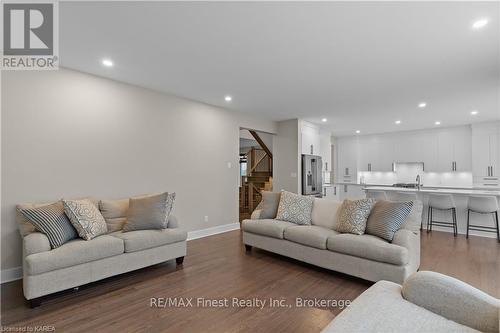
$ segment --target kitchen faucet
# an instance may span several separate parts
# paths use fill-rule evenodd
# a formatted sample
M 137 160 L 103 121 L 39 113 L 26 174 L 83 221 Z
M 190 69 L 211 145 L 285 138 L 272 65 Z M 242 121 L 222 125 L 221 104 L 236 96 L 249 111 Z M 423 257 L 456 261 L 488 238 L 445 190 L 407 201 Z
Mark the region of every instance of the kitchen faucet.
M 421 186 L 421 184 L 420 175 L 417 175 L 416 178 L 417 186 L 417 190 L 420 190 Z

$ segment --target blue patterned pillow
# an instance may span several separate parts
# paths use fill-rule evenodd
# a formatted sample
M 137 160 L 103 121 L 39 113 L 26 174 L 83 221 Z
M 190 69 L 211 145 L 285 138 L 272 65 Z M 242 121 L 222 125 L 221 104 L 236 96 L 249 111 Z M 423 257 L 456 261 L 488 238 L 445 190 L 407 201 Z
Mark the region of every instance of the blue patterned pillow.
M 305 196 L 286 191 L 282 191 L 281 193 L 276 219 L 293 223 L 301 225 L 311 225 L 311 215 L 314 201 L 314 197 L 310 196 Z
M 334 230 L 340 233 L 350 233 L 360 235 L 364 234 L 366 228 L 367 220 L 374 205 L 377 200 L 369 198 L 368 199 L 352 200 L 345 199 L 340 209 L 338 220 Z
M 45 234 L 48 239 L 52 249 L 59 247 L 68 241 L 77 237 L 77 234 L 75 229 L 65 214 L 62 202 L 58 200 L 58 202 L 48 205 L 36 208 L 30 208 L 18 209 L 20 213 L 24 215 L 35 227 L 36 230 Z
M 81 200 L 63 200 L 64 210 L 70 221 L 77 231 L 79 236 L 85 240 L 89 240 L 103 234 L 107 233 L 107 225 L 104 218 L 96 206 L 90 201 L 86 199 Z

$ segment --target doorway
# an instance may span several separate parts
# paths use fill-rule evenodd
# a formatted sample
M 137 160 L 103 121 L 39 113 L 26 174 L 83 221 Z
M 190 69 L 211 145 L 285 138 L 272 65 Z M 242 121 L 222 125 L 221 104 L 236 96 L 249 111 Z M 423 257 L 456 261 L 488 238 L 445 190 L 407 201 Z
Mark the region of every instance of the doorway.
M 240 135 L 239 168 L 240 172 L 239 191 L 239 220 L 249 219 L 252 213 L 262 199 L 262 191 L 272 191 L 273 164 L 272 147 L 273 136 L 271 134 L 245 129 L 240 129 Z

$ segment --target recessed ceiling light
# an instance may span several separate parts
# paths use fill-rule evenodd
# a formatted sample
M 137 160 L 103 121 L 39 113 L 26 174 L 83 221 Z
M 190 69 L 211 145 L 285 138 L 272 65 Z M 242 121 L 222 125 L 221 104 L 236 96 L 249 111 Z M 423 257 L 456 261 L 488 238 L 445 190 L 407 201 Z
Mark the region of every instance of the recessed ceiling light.
M 103 65 L 107 67 L 111 67 L 113 66 L 113 62 L 109 59 L 103 59 L 102 62 Z
M 428 105 L 424 102 L 422 102 L 418 104 L 418 107 L 420 108 L 424 108 Z
M 227 94 L 224 98 L 226 102 L 231 102 L 232 101 L 232 97 L 228 95 Z
M 396 120 L 395 123 L 396 124 L 398 125 L 401 124 L 401 120 Z
M 441 123 L 440 121 L 437 121 L 433 124 L 438 125 L 442 124 Z
M 322 118 L 321 121 L 323 122 L 327 122 L 327 118 Z
M 477 20 L 473 23 L 472 28 L 475 29 L 480 29 L 484 27 L 488 24 L 488 19 L 484 18 Z
M 477 115 L 478 113 L 478 111 L 476 110 L 474 110 L 470 112 L 472 116 L 473 115 Z
M 360 132 L 360 130 L 356 130 L 356 133 L 359 134 Z

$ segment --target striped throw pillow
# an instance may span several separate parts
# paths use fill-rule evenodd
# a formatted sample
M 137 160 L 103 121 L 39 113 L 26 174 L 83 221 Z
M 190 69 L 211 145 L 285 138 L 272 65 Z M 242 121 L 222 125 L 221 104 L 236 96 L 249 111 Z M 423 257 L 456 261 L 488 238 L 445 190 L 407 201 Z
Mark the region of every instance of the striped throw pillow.
M 393 240 L 395 234 L 401 227 L 410 213 L 413 205 L 413 201 L 405 202 L 394 202 L 382 200 L 377 201 L 368 218 L 366 229 L 366 233 L 391 241 Z
M 25 216 L 35 227 L 36 230 L 45 234 L 48 239 L 52 249 L 59 247 L 68 241 L 77 237 L 77 234 L 75 229 L 65 214 L 62 202 L 59 201 L 52 204 L 36 208 L 19 209 L 19 212 Z

